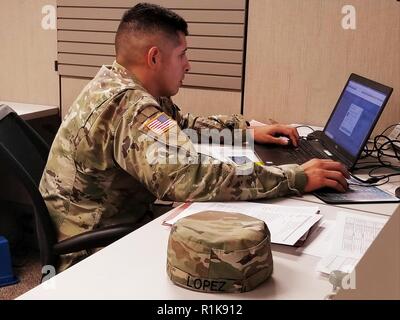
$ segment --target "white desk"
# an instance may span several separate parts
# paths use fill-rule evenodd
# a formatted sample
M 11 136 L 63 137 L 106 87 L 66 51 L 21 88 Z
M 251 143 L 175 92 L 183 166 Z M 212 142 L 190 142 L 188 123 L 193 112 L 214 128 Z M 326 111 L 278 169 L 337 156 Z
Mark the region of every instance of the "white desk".
M 16 112 L 22 119 L 26 120 L 30 120 L 38 118 L 41 118 L 49 116 L 56 115 L 59 113 L 59 108 L 56 106 L 50 106 L 31 104 L 20 103 L 4 101 L 0 101 L 0 104 L 5 104 L 9 106 L 16 111 Z
M 173 284 L 169 279 L 166 272 L 167 244 L 169 233 L 169 227 L 160 225 L 169 213 L 167 213 L 91 256 L 53 278 L 50 283 L 44 283 L 22 295 L 17 299 L 151 299 L 155 300 L 184 299 L 202 300 L 217 299 L 322 299 L 332 291 L 332 287 L 326 277 L 320 275 L 315 269 L 320 258 L 296 252 L 296 248 L 287 246 L 272 245 L 274 268 L 272 278 L 254 290 L 246 293 L 238 294 L 209 294 L 196 292 L 181 288 Z M 343 205 L 339 206 L 326 205 L 311 194 L 300 198 L 296 197 L 281 199 L 269 200 L 268 203 L 278 203 L 282 205 L 303 206 L 313 206 L 318 205 L 325 219 L 334 220 L 338 211 L 346 211 L 373 216 L 377 214 L 390 216 L 399 208 L 398 204 Z
M 274 270 L 272 278 L 254 290 L 246 293 L 238 294 L 208 294 L 196 292 L 181 288 L 173 284 L 167 276 L 166 269 L 167 242 L 169 234 L 169 227 L 162 226 L 161 222 L 165 219 L 164 215 L 128 235 L 51 279 L 52 283 L 44 283 L 21 296 L 17 299 L 163 299 L 167 300 L 172 299 L 282 299 L 322 299 L 331 292 L 332 286 L 325 278 L 315 271 L 319 258 L 304 254 L 297 253 L 294 247 L 272 245 L 273 252 Z M 296 206 L 308 206 L 310 202 L 293 199 L 278 199 L 267 202 Z M 320 209 L 326 219 L 335 219 L 339 208 L 321 204 Z M 392 213 L 397 209 L 397 204 L 391 204 Z M 365 215 L 374 215 L 369 212 Z

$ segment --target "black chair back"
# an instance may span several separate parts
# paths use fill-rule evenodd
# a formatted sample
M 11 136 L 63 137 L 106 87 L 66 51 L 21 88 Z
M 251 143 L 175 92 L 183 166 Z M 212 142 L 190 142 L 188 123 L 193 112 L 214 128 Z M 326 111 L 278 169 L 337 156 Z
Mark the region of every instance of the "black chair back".
M 99 248 L 106 246 L 133 231 L 147 222 L 146 218 L 134 223 L 118 224 L 94 229 L 63 240 L 58 242 L 55 228 L 41 194 L 38 188 L 42 174 L 46 164 L 49 151 L 49 147 L 39 135 L 7 105 L 0 105 L 0 166 L 4 169 L 11 173 L 12 179 L 17 179 L 24 188 L 29 198 L 29 202 L 32 204 L 35 221 L 36 231 L 42 266 L 50 265 L 57 266 L 59 257 L 61 255 L 88 249 Z
M 0 105 L 0 165 L 5 167 L 11 171 L 13 177 L 19 180 L 26 190 L 30 197 L 34 212 L 35 219 L 36 231 L 42 264 L 54 264 L 53 246 L 57 241 L 55 230 L 44 201 L 40 193 L 38 188 L 40 181 L 47 159 L 49 151 L 49 147 L 39 135 L 22 119 L 9 107 L 5 105 Z

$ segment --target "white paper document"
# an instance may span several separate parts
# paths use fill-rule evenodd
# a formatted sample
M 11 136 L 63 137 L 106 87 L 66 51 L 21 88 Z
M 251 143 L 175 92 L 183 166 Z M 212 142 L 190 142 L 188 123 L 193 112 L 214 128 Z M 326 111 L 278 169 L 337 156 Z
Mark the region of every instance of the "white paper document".
M 182 218 L 198 212 L 211 210 L 212 211 L 234 212 L 248 215 L 257 218 L 266 222 L 271 234 L 271 242 L 277 244 L 294 245 L 314 224 L 320 220 L 322 216 L 318 214 L 320 208 L 304 206 L 297 207 L 285 206 L 246 202 L 210 202 L 185 204 L 187 207 L 177 215 L 163 222 L 170 225 Z
M 222 162 L 237 164 L 241 164 L 247 162 L 252 162 L 256 163 L 261 161 L 257 156 L 252 148 L 247 148 L 239 146 L 222 146 L 218 144 L 194 144 L 194 149 L 195 147 L 196 152 L 210 156 Z
M 339 270 L 348 273 L 352 272 L 354 268 L 363 255 L 376 237 L 387 221 L 389 217 L 373 217 L 365 215 L 354 214 L 346 212 L 339 212 L 337 216 L 334 237 L 330 253 L 322 259 L 317 266 L 318 271 L 328 274 L 335 270 Z
M 323 220 L 317 225 L 313 229 L 313 230 L 302 247 L 300 247 L 295 251 L 307 254 L 318 257 L 324 257 L 330 251 L 333 240 L 335 229 L 335 221 L 327 220 Z

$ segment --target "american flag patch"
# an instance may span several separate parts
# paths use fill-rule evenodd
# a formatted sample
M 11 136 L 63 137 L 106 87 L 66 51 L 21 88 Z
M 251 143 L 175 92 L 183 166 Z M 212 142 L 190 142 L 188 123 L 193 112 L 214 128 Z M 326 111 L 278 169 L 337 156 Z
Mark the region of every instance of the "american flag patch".
M 162 134 L 167 131 L 174 125 L 174 121 L 164 113 L 161 113 L 161 114 L 154 118 L 147 121 L 146 125 L 150 130 L 159 135 Z

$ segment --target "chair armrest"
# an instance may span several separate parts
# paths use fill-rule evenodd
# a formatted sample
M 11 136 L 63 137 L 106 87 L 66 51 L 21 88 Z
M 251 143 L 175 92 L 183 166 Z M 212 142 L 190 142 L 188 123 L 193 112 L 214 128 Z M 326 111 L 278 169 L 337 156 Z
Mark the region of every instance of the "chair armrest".
M 61 241 L 55 244 L 53 248 L 53 253 L 58 255 L 70 253 L 79 251 L 87 249 L 99 248 L 104 247 L 108 245 L 133 231 L 138 228 L 144 224 L 136 223 L 138 224 L 123 224 L 112 226 L 107 227 L 99 229 L 95 229 L 72 237 Z

